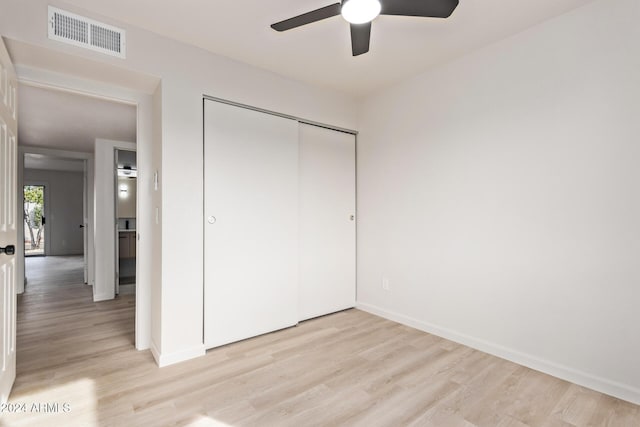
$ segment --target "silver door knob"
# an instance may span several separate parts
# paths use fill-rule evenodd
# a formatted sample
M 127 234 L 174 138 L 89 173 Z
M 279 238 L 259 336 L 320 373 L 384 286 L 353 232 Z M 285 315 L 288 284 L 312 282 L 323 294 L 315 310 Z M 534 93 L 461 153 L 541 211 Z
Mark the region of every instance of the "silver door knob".
M 210 224 L 214 224 L 216 222 L 216 218 L 213 216 L 208 216 L 207 221 Z

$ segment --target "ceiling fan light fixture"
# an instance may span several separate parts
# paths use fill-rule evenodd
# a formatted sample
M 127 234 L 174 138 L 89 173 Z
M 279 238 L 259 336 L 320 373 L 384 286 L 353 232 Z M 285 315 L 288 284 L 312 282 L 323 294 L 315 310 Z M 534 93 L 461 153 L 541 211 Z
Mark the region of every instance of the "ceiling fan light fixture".
M 347 0 L 342 3 L 341 14 L 346 21 L 352 24 L 362 24 L 370 22 L 376 18 L 381 13 L 381 5 L 379 0 Z
M 132 168 L 131 166 L 125 166 L 123 167 L 119 167 L 117 170 L 117 175 L 120 177 L 125 177 L 132 178 L 137 177 L 137 170 Z

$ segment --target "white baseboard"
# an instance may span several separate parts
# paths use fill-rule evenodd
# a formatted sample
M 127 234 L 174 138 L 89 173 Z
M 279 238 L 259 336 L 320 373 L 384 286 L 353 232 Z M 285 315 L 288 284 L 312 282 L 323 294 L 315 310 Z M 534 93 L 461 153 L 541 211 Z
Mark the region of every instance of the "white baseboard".
M 500 345 L 479 339 L 448 329 L 366 303 L 358 302 L 355 308 L 423 331 L 467 346 L 553 376 L 570 382 L 635 404 L 640 404 L 640 390 L 631 386 L 613 381 L 584 372 L 505 347 Z
M 155 360 L 159 367 L 164 367 L 199 357 L 206 355 L 206 348 L 202 345 L 189 349 L 176 352 L 169 354 L 161 354 L 152 339 L 149 347 Z
M 116 297 L 114 295 L 110 293 L 111 294 L 100 294 L 94 295 L 93 301 L 96 302 L 98 302 L 110 300 L 114 299 Z
M 150 349 L 150 345 L 148 341 L 146 340 L 136 340 L 136 346 L 135 344 L 136 350 L 141 351 L 148 350 Z

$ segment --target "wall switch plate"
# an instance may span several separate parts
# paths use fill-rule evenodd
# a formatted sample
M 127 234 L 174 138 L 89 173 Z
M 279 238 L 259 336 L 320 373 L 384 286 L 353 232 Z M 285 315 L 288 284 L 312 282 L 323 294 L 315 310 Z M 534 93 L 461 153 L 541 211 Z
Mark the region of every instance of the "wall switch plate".
M 385 277 L 383 277 L 382 280 L 382 289 L 386 291 L 388 291 L 390 290 L 390 286 L 389 279 Z

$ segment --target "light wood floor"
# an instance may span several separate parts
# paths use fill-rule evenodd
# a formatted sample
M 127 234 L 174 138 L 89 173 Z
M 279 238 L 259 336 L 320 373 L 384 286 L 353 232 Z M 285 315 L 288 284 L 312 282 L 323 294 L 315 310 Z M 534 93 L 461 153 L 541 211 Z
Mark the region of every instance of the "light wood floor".
M 3 415 L 1 424 L 14 426 L 185 426 L 406 426 L 559 426 L 640 426 L 639 407 L 554 378 L 425 333 L 356 310 L 352 310 L 302 323 L 297 327 L 209 351 L 207 356 L 159 370 L 148 351 L 138 352 L 133 348 L 134 296 L 128 294 L 114 301 L 93 304 L 89 287 L 82 285 L 77 273 L 54 273 L 77 278 L 66 283 L 61 277 L 52 277 L 50 283 L 33 283 L 19 300 L 18 348 L 18 373 L 11 403 L 47 403 L 70 404 L 68 413 L 34 413 Z

